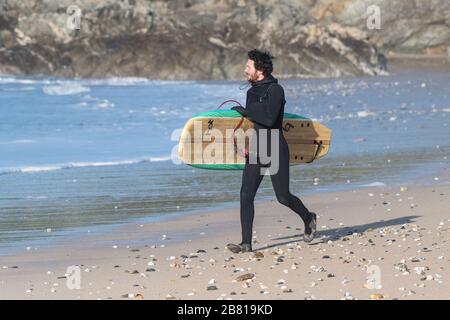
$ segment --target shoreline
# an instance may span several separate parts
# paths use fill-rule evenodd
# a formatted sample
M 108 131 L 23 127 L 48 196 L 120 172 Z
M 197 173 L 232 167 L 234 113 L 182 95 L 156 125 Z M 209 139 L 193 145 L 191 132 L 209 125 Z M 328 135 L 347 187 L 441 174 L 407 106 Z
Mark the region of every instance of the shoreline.
M 40 249 L 3 257 L 0 269 L 0 298 L 5 299 L 156 299 L 310 299 L 369 299 L 375 292 L 387 299 L 450 298 L 447 281 L 450 276 L 448 249 L 450 238 L 450 220 L 444 209 L 450 204 L 450 170 L 447 166 L 439 178 L 439 185 L 413 185 L 401 190 L 396 186 L 364 187 L 349 191 L 340 191 L 316 195 L 300 196 L 310 210 L 319 213 L 318 237 L 310 246 L 301 241 L 303 229 L 296 215 L 274 201 L 255 202 L 254 248 L 263 255 L 258 257 L 253 254 L 234 255 L 223 248 L 227 243 L 239 241 L 240 227 L 237 209 L 215 210 L 148 224 L 131 224 L 112 230 L 110 234 L 91 236 L 64 243 L 57 247 Z M 365 270 L 370 265 L 375 265 L 382 269 L 383 288 L 379 290 L 366 289 Z M 81 267 L 81 290 L 69 290 L 66 286 L 65 270 L 72 265 Z M 237 276 L 254 273 L 252 280 L 236 281 Z
M 59 230 L 52 230 L 52 236 L 48 238 L 44 237 L 40 238 L 19 240 L 13 243 L 6 244 L 0 248 L 0 257 L 11 256 L 39 248 L 51 249 L 63 246 L 65 243 L 77 241 L 81 238 L 93 236 L 103 236 L 115 231 L 129 226 L 164 222 L 186 218 L 191 216 L 195 216 L 227 210 L 239 210 L 239 200 L 230 202 L 215 204 L 212 209 L 193 209 L 185 211 L 174 212 L 156 215 L 150 215 L 146 217 L 130 218 L 129 220 L 113 222 L 106 224 L 83 226 Z M 327 186 L 323 188 L 319 187 L 314 190 L 305 190 L 302 194 L 301 198 L 315 195 L 324 195 L 339 192 L 351 192 L 367 188 L 372 188 L 387 187 L 386 183 L 378 181 L 373 181 L 367 183 L 343 184 L 339 185 Z M 429 173 L 420 175 L 420 177 L 411 174 L 406 178 L 387 185 L 391 186 L 395 186 L 399 187 L 404 184 L 413 185 L 417 184 L 421 185 L 427 181 L 431 184 L 435 184 L 435 181 L 431 181 Z M 274 196 L 260 195 L 261 199 L 255 198 L 255 205 L 261 205 L 275 201 Z M 442 167 L 439 169 L 435 168 L 435 175 L 445 175 L 449 167 Z M 41 233 L 45 233 L 44 229 Z
M 413 69 L 425 71 L 428 70 L 450 70 L 450 55 L 446 54 L 420 54 L 410 53 L 386 52 L 385 55 L 387 58 L 389 76 L 395 74 L 400 71 Z M 179 81 L 184 82 L 197 82 L 201 83 L 206 82 L 241 82 L 245 80 L 241 78 L 223 79 L 198 79 L 194 80 L 178 79 L 151 78 L 145 77 L 121 76 L 87 77 L 77 77 L 55 76 L 44 74 L 26 74 L 4 73 L 0 72 L 0 77 L 35 78 L 50 78 L 58 80 L 71 80 L 92 81 L 106 79 L 134 79 L 150 81 L 175 82 Z M 313 76 L 299 77 L 285 77 L 279 76 L 279 80 L 304 80 L 331 79 L 354 78 L 375 77 L 379 77 L 382 75 L 376 75 L 372 76 L 362 74 L 364 75 L 358 75 L 335 77 L 326 76 L 322 77 Z

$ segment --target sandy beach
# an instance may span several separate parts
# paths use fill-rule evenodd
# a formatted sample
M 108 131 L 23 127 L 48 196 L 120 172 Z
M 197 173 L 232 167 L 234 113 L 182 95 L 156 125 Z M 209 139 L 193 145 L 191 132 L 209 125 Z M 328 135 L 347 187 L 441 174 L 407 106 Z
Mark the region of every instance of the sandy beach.
M 222 301 L 285 300 L 450 300 L 450 27 L 450 1 L 363 1 L 359 0 L 203 1 L 90 0 L 76 1 L 0 0 L 0 245 L 0 300 L 151 300 L 168 305 L 202 305 L 227 305 Z M 240 145 L 242 134 L 254 136 L 250 128 L 282 134 L 277 141 L 260 139 L 257 154 L 261 161 L 266 150 L 280 167 L 279 175 L 260 181 L 256 169 L 232 165 L 230 157 L 219 159 L 232 130 L 238 139 L 226 145 L 225 155 L 248 151 Z M 245 228 L 244 242 L 252 238 L 253 252 L 233 254 L 226 245 L 241 243 L 240 199 L 242 204 L 245 227 L 251 218 L 253 195 L 257 188 L 253 234 Z M 312 242 L 305 242 L 303 220 L 305 209 L 290 193 L 300 198 L 308 210 L 317 214 L 317 236 Z
M 318 213 L 318 237 L 309 245 L 302 241 L 303 227 L 296 215 L 287 208 L 273 201 L 257 203 L 254 230 L 254 253 L 234 254 L 225 249 L 226 243 L 240 241 L 239 212 L 237 208 L 212 212 L 204 212 L 148 224 L 127 224 L 100 236 L 87 235 L 59 243 L 55 246 L 42 248 L 24 248 L 22 252 L 0 258 L 0 299 L 258 299 L 450 299 L 450 255 L 450 217 L 448 209 L 450 204 L 450 169 L 435 177 L 424 178 L 414 185 L 369 187 L 346 191 L 306 196 L 302 198 L 311 211 Z M 79 277 L 74 283 L 72 275 L 68 286 L 67 271 L 70 266 L 79 267 Z

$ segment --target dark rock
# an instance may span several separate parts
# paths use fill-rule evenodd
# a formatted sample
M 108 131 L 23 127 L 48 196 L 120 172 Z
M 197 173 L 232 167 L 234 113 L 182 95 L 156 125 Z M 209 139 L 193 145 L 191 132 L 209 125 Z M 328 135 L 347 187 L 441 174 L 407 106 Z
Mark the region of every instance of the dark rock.
M 269 1 L 263 5 L 248 4 L 241 0 L 188 2 L 180 1 L 145 1 L 141 0 L 114 2 L 106 0 L 87 0 L 77 3 L 82 11 L 80 29 L 69 30 L 66 26 L 68 17 L 65 6 L 58 1 L 22 0 L 11 0 L 4 3 L 0 16 L 0 44 L 6 49 L 0 51 L 0 73 L 31 74 L 50 74 L 56 76 L 85 77 L 137 76 L 162 79 L 242 79 L 247 50 L 256 47 L 269 49 L 276 56 L 275 73 L 279 78 L 287 78 L 309 76 L 322 77 L 348 75 L 373 75 L 385 73 L 385 58 L 372 43 L 358 19 L 355 23 L 360 29 L 350 27 L 347 19 L 337 12 L 336 19 L 339 23 L 317 16 L 316 12 L 321 12 L 321 4 L 306 0 L 295 1 L 291 0 Z M 437 45 L 446 32 L 436 24 L 439 37 L 433 40 Z M 427 5 L 432 10 L 446 8 L 445 4 Z M 392 4 L 392 17 L 401 12 Z M 357 8 L 357 0 L 350 0 L 348 6 Z M 432 32 L 433 25 L 420 31 Z M 355 19 L 365 15 L 355 13 L 351 17 Z M 435 11 L 438 17 L 446 12 Z M 411 12 L 402 15 L 410 17 Z

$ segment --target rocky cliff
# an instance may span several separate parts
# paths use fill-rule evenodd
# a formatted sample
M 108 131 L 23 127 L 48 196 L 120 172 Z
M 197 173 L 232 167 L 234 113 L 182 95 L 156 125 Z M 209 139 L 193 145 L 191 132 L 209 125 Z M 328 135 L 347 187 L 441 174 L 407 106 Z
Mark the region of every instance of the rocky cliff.
M 138 0 L 0 0 L 0 73 L 27 74 L 45 74 L 74 77 L 138 76 L 162 79 L 242 79 L 246 53 L 251 48 L 261 48 L 269 50 L 276 56 L 275 65 L 277 77 L 317 77 L 368 74 L 366 75 L 386 74 L 386 61 L 382 51 L 421 52 L 428 50 L 445 51 L 450 44 L 450 2 L 446 0 L 337 0 L 333 1 L 325 0 L 180 0 L 160 1 Z M 367 6 L 377 4 L 381 9 L 382 30 L 371 30 L 366 27 Z M 80 11 L 68 11 L 69 6 L 76 6 Z M 76 17 L 79 12 L 79 26 Z

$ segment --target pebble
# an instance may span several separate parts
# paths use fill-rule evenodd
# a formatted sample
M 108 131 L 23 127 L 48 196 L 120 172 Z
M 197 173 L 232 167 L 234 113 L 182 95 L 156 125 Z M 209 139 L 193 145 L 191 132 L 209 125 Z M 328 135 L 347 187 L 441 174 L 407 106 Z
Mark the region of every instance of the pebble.
M 251 279 L 253 279 L 255 276 L 255 274 L 251 273 L 247 273 L 249 274 L 245 274 L 240 276 L 236 278 L 236 281 L 245 281 Z
M 255 254 L 253 256 L 254 258 L 259 259 L 264 258 L 264 254 L 263 253 L 258 251 L 259 252 L 255 252 Z
M 375 300 L 383 299 L 385 297 L 382 294 L 378 293 L 373 293 L 375 294 L 370 294 L 370 299 Z

